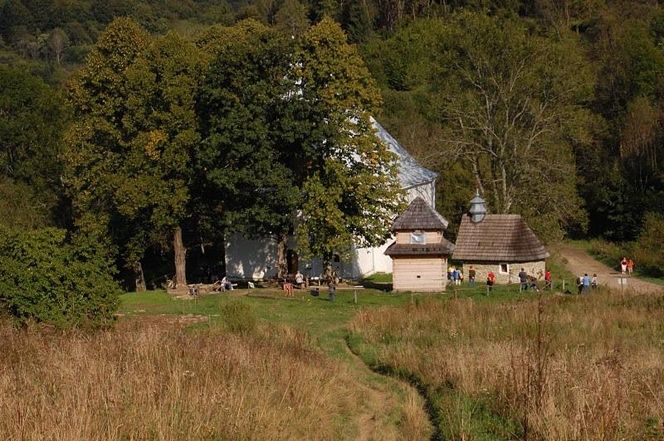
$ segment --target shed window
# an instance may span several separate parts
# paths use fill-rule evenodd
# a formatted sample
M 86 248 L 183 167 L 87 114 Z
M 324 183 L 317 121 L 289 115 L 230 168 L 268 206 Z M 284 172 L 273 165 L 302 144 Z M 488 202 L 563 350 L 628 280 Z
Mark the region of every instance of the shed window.
M 413 232 L 412 232 L 410 236 L 410 243 L 413 244 L 426 244 L 426 237 L 423 231 L 417 230 Z
M 499 263 L 499 273 L 502 274 L 509 274 L 509 264 L 505 263 L 501 263 L 500 265 Z

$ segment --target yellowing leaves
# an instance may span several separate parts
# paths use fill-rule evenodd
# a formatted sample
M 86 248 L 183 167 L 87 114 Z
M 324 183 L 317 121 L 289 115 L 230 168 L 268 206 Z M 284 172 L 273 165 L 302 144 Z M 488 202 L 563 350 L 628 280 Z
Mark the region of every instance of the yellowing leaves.
M 153 160 L 159 160 L 161 155 L 160 146 L 163 143 L 167 141 L 167 135 L 163 131 L 159 130 L 154 130 L 149 132 L 147 136 L 147 141 L 144 148 L 147 157 Z

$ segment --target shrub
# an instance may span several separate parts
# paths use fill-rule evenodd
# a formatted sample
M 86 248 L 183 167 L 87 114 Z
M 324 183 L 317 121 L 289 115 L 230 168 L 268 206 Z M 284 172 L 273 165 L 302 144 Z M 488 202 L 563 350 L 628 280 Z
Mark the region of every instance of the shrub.
M 634 258 L 638 266 L 641 273 L 657 277 L 664 276 L 664 249 L 661 247 L 664 242 L 664 215 L 652 213 L 648 213 L 645 217 L 645 223 L 637 241 L 634 251 Z
M 242 334 L 247 334 L 253 331 L 256 327 L 256 318 L 250 306 L 244 303 L 237 301 L 232 301 L 234 302 L 225 303 L 220 307 L 221 318 L 226 328 L 231 332 Z
M 625 247 L 615 243 L 596 239 L 590 241 L 588 252 L 610 266 L 615 269 L 619 269 L 621 258 L 630 252 L 624 248 Z
M 103 246 L 89 238 L 79 238 L 75 243 L 68 240 L 65 230 L 48 228 L 27 232 L 17 232 L 0 226 L 0 309 L 10 315 L 20 323 L 32 320 L 51 324 L 61 328 L 74 327 L 95 327 L 107 325 L 111 322 L 118 305 L 119 286 L 112 280 L 113 268 L 103 251 Z

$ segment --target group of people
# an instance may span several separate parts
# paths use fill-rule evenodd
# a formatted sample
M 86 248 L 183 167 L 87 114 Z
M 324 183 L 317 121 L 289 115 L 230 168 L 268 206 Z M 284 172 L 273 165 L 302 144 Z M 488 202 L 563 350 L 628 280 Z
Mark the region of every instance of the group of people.
M 635 266 L 634 261 L 630 258 L 623 257 L 620 262 L 621 274 L 626 274 L 630 276 L 632 275 Z
M 594 289 L 598 287 L 598 278 L 596 273 L 593 274 L 592 279 L 586 272 L 584 275 L 577 278 L 577 282 L 578 294 L 586 294 L 591 290 L 589 289 Z
M 518 274 L 520 285 L 520 290 L 524 291 L 528 290 L 532 290 L 538 292 L 540 291 L 537 278 L 528 274 L 523 267 L 520 271 Z M 544 289 L 552 289 L 552 276 L 551 271 L 547 269 L 544 273 L 544 283 L 545 281 Z M 543 273 L 540 272 L 540 278 Z
M 454 285 L 460 285 L 463 280 L 464 280 L 464 276 L 460 269 L 452 267 L 449 267 L 447 275 L 448 282 Z
M 524 268 L 522 268 L 518 275 L 521 289 L 522 290 L 530 290 L 539 291 L 538 278 L 527 274 Z M 450 284 L 456 285 L 460 285 L 464 279 L 464 275 L 458 268 L 450 267 L 447 273 L 447 278 Z M 489 290 L 492 290 L 497 280 L 496 274 L 491 270 L 487 272 L 486 284 Z M 550 270 L 546 270 L 544 273 L 540 273 L 540 278 L 544 275 L 544 289 L 551 289 L 552 285 L 552 276 Z M 471 265 L 468 271 L 468 283 L 470 287 L 474 287 L 476 283 L 476 278 L 477 274 L 475 268 Z

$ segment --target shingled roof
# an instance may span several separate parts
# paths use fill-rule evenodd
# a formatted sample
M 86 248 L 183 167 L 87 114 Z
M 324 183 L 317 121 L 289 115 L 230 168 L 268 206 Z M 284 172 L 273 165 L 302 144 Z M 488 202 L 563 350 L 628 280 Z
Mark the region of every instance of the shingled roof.
M 442 243 L 424 244 L 400 244 L 394 243 L 387 248 L 384 254 L 391 256 L 411 256 L 418 255 L 416 256 L 429 255 L 451 255 L 454 249 L 454 244 L 443 238 Z
M 473 223 L 469 215 L 464 215 L 461 222 L 454 251 L 452 258 L 456 260 L 469 261 L 502 262 L 525 262 L 541 260 L 547 258 L 549 254 L 537 237 L 527 225 L 520 215 L 496 214 L 485 216 L 481 222 Z
M 413 200 L 405 211 L 393 221 L 392 231 L 407 230 L 442 230 L 446 229 L 449 222 L 438 213 L 420 197 L 418 197 Z

